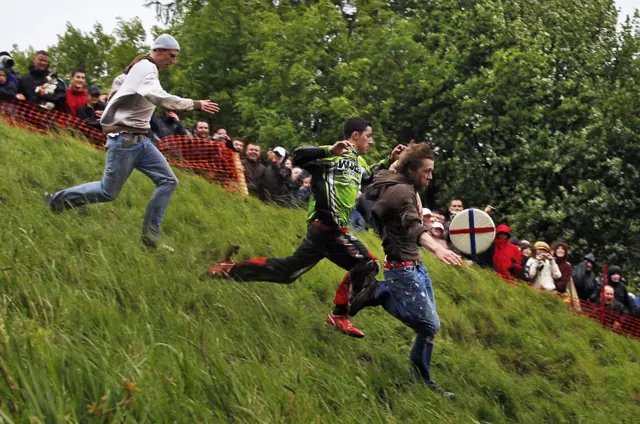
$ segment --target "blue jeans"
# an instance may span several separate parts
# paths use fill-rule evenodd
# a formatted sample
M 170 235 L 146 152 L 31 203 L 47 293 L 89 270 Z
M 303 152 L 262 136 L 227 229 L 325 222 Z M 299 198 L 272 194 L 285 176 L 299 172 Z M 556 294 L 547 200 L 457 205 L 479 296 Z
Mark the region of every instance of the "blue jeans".
M 378 296 L 388 291 L 388 297 L 393 299 L 382 304 L 394 316 L 411 328 L 424 334 L 425 337 L 434 337 L 440 329 L 440 321 L 436 310 L 436 306 L 432 283 L 429 274 L 421 262 L 419 265 L 385 270 L 384 274 L 385 280 L 378 289 Z
M 120 135 L 116 137 L 109 137 L 106 144 L 107 159 L 103 177 L 101 181 L 92 182 L 80 185 L 60 191 L 54 194 L 51 200 L 51 207 L 55 210 L 61 210 L 81 206 L 85 204 L 107 202 L 115 200 L 133 170 L 137 169 L 151 179 L 156 187 L 145 213 L 143 225 L 143 234 L 147 234 L 156 239 L 160 238 L 160 225 L 173 192 L 178 184 L 178 180 L 169 165 L 166 159 L 147 137 L 141 141 L 128 147 L 121 147 L 128 140 L 127 136 Z
M 437 312 L 431 279 L 424 265 L 420 263 L 419 265 L 393 269 L 384 271 L 385 281 L 379 285 L 376 294 L 376 300 L 392 315 L 411 328 L 417 333 L 410 355 L 411 362 L 421 378 L 429 384 L 433 384 L 430 373 L 430 366 L 433 349 L 433 339 L 440 329 L 440 322 Z

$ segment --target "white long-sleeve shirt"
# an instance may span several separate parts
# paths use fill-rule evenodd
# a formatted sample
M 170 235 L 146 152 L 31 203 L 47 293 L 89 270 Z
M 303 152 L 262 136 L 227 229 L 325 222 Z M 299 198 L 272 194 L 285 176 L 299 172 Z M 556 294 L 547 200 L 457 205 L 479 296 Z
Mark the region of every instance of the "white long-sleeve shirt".
M 172 110 L 192 110 L 200 108 L 199 102 L 190 99 L 186 99 L 167 93 L 160 85 L 157 66 L 149 60 L 143 59 L 132 67 L 128 73 L 119 75 L 113 82 L 112 89 L 115 93 L 109 101 L 100 121 L 105 133 L 125 131 L 146 134 L 150 127 L 150 120 L 157 105 Z
M 554 259 L 548 260 L 539 260 L 532 258 L 527 262 L 528 266 L 527 271 L 531 282 L 533 282 L 532 287 L 537 288 L 543 287 L 542 288 L 549 291 L 556 289 L 554 282 L 554 279 L 559 279 L 562 275 L 556 262 Z M 541 269 L 538 268 L 542 265 Z

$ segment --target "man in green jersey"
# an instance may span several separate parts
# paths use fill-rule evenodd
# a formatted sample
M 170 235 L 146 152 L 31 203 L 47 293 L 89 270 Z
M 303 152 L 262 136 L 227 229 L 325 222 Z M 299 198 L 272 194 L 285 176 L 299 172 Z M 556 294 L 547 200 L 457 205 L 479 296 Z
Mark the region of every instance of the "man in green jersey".
M 314 195 L 309 204 L 308 232 L 301 246 L 288 258 L 256 258 L 236 263 L 230 258 L 211 267 L 205 275 L 228 278 L 239 281 L 266 281 L 289 285 L 325 257 L 348 272 L 338 288 L 334 301 L 335 308 L 325 321 L 327 325 L 335 327 L 342 332 L 354 337 L 364 337 L 364 333 L 351 324 L 348 316 L 350 291 L 355 294 L 375 279 L 379 269 L 378 261 L 361 242 L 351 235 L 346 227 L 361 185 L 371 180 L 371 173 L 369 167 L 361 156 L 369 151 L 373 142 L 371 125 L 361 118 L 351 118 L 344 124 L 344 139 L 330 146 L 316 147 L 299 147 L 293 151 L 293 163 L 312 174 L 312 189 Z M 387 160 L 376 166 L 383 169 L 396 159 L 405 146 L 397 146 Z

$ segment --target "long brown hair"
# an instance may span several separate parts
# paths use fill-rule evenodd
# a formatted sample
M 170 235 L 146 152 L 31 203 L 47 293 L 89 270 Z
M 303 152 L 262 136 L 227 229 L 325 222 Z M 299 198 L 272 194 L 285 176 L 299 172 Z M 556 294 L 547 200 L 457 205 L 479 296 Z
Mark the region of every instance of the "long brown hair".
M 420 142 L 422 143 L 412 144 L 400 154 L 396 168 L 396 172 L 408 176 L 410 171 L 415 171 L 423 166 L 423 160 L 428 159 L 434 160 L 435 156 L 434 152 L 426 142 Z
M 147 55 L 142 55 L 138 56 L 124 69 L 123 73 L 126 74 L 131 70 L 134 65 L 143 60 L 148 60 L 154 64 L 156 64 L 155 63 L 150 54 L 145 54 Z

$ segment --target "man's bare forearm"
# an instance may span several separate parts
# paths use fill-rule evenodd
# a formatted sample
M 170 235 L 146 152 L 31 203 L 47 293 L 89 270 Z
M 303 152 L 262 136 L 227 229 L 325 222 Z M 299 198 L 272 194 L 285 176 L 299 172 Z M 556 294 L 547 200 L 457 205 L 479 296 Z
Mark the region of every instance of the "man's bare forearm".
M 433 253 L 435 253 L 437 249 L 442 249 L 442 246 L 426 231 L 421 233 L 418 241 L 420 246 Z

